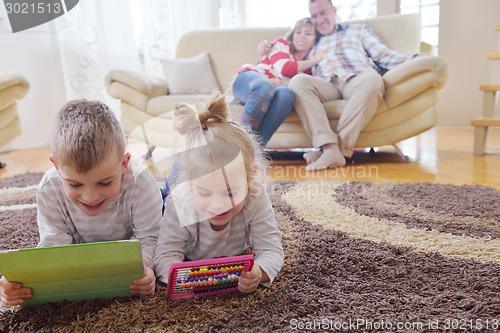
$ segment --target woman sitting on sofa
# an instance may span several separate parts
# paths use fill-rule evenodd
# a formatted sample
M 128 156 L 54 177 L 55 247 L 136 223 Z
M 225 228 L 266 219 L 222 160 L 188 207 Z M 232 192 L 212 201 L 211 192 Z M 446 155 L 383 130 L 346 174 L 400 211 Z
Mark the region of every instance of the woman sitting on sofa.
M 321 59 L 325 52 L 321 50 L 317 51 L 313 60 L 304 60 L 317 41 L 315 31 L 309 18 L 305 18 L 298 21 L 293 29 L 286 34 L 284 38 L 278 38 L 274 41 L 270 54 L 263 57 L 258 65 L 247 64 L 239 69 L 232 87 L 235 100 L 246 105 L 240 122 L 258 135 L 259 144 L 264 148 L 271 137 L 292 110 L 294 103 L 293 93 L 286 85 L 293 76 L 299 73 L 311 74 L 309 69 L 317 64 Z M 180 171 L 181 166 L 175 162 L 165 182 L 162 192 L 164 203 L 170 192 L 170 185 Z
M 238 74 L 233 84 L 233 93 L 236 101 L 246 105 L 240 122 L 249 128 L 260 136 L 260 144 L 264 148 L 271 137 L 292 110 L 294 102 L 292 91 L 287 86 L 290 78 L 299 73 L 311 74 L 309 69 L 317 64 L 324 54 L 324 50 L 317 51 L 313 59 L 304 60 L 317 41 L 314 28 L 309 18 L 305 18 L 298 21 L 293 29 L 283 38 L 278 38 L 274 41 L 270 54 L 262 58 L 258 65 L 246 64 L 238 70 Z

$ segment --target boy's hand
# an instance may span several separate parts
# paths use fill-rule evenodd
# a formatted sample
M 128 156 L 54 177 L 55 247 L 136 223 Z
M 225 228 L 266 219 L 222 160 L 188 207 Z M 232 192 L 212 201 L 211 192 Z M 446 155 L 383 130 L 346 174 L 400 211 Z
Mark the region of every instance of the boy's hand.
M 150 295 L 154 295 L 155 291 L 156 283 L 156 278 L 153 270 L 145 266 L 144 269 L 145 277 L 138 279 L 134 280 L 132 285 L 130 285 L 130 293 L 140 296 Z
M 259 265 L 255 263 L 251 271 L 243 271 L 239 279 L 238 286 L 239 291 L 243 293 L 250 293 L 256 290 L 261 281 L 263 276 L 262 271 Z
M 0 280 L 0 293 L 1 301 L 6 305 L 12 306 L 24 303 L 23 298 L 28 298 L 32 297 L 32 292 L 30 288 L 22 287 L 20 283 L 9 283 L 3 276 Z

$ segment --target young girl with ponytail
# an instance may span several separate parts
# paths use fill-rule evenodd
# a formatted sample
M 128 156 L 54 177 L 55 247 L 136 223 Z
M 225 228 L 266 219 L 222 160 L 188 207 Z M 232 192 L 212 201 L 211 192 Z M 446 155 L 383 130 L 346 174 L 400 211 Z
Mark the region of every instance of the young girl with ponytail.
M 157 277 L 167 284 L 170 265 L 187 260 L 197 260 L 240 255 L 252 244 L 254 249 L 255 264 L 252 270 L 242 274 L 238 286 L 239 290 L 246 293 L 253 292 L 260 283 L 269 286 L 282 267 L 284 259 L 280 233 L 276 226 L 275 215 L 266 191 L 262 174 L 265 162 L 258 144 L 238 123 L 228 119 L 228 110 L 224 96 L 214 91 L 203 109 L 199 113 L 190 105 L 184 104 L 177 106 L 174 112 L 174 126 L 183 140 L 181 151 L 176 154 L 176 161 L 181 166 L 176 174 L 165 204 L 165 210 L 155 251 L 154 266 Z

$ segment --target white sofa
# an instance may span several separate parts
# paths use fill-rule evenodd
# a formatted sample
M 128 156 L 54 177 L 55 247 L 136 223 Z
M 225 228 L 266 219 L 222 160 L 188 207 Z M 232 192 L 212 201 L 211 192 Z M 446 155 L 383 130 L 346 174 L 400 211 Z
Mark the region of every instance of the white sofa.
M 355 147 L 376 147 L 396 143 L 425 131 L 436 125 L 438 114 L 436 107 L 439 91 L 444 89 L 450 79 L 450 70 L 446 61 L 438 56 L 418 57 L 401 65 L 384 74 L 386 93 L 373 118 L 360 134 Z M 206 100 L 207 95 L 170 95 L 167 83 L 164 79 L 137 72 L 122 70 L 112 70 L 105 78 L 108 93 L 121 101 L 122 122 L 126 133 L 154 146 L 171 147 L 174 136 L 171 111 L 179 103 L 195 104 Z M 176 58 L 192 58 L 205 51 L 209 53 L 212 70 L 221 90 L 225 91 L 230 85 L 238 68 L 247 63 L 256 63 L 258 59 L 256 50 L 258 43 L 265 39 L 271 40 L 286 33 L 289 28 L 244 28 L 242 29 L 210 29 L 189 32 L 182 37 L 177 46 Z M 420 26 L 420 18 L 418 14 L 390 15 L 364 20 L 387 46 L 403 54 L 409 54 L 421 51 Z M 267 148 L 312 148 L 311 140 L 305 132 L 296 113 L 292 112 L 267 144 Z M 333 129 L 335 129 L 340 115 L 347 102 L 345 99 L 323 103 Z M 230 111 L 235 118 L 240 117 L 244 106 L 233 102 L 230 106 Z

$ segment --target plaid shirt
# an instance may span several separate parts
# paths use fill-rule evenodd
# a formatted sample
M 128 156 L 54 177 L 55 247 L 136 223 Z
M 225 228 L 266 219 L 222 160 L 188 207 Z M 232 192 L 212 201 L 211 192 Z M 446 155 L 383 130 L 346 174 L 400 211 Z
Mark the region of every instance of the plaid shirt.
M 334 75 L 345 81 L 350 77 L 368 71 L 375 71 L 380 73 L 380 68 L 391 69 L 400 64 L 421 54 L 417 53 L 407 56 L 390 49 L 382 43 L 369 26 L 365 24 L 349 24 L 344 22 L 337 25 L 333 32 L 330 35 L 322 36 L 307 58 L 312 59 L 316 50 L 321 49 L 327 50 L 325 55 L 318 65 L 312 68 L 313 75 L 323 77 L 329 81 Z

